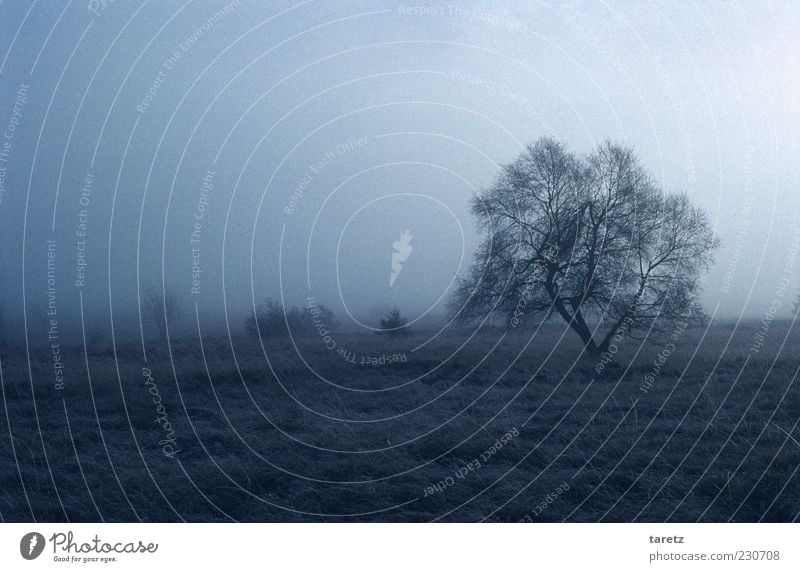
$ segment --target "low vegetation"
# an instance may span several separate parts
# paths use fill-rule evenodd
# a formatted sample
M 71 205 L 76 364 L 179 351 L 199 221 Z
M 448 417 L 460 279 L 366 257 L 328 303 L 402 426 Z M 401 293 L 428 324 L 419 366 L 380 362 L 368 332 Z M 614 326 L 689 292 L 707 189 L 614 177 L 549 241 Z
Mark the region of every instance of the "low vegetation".
M 800 337 L 790 323 L 773 323 L 765 342 L 754 354 L 752 347 L 759 323 L 686 328 L 670 346 L 646 345 L 628 338 L 617 345 L 612 362 L 587 357 L 579 339 L 554 322 L 532 333 L 485 330 L 466 342 L 463 336 L 440 337 L 415 351 L 429 333 L 397 337 L 339 333 L 335 341 L 348 352 L 342 356 L 314 336 L 291 340 L 276 336 L 263 340 L 269 363 L 252 335 L 232 340 L 235 358 L 228 337 L 173 341 L 172 352 L 149 350 L 146 376 L 137 344 L 117 346 L 116 353 L 92 351 L 87 358 L 92 384 L 87 380 L 82 347 L 63 347 L 63 361 L 72 368 L 74 382 L 57 392 L 47 383 L 30 385 L 24 352 L 3 356 L 3 426 L 11 423 L 13 439 L 0 448 L 0 512 L 5 520 L 76 521 L 116 520 L 175 521 L 426 521 L 434 519 L 464 521 L 792 521 L 800 514 L 798 423 L 800 407 L 795 373 L 800 365 Z M 50 363 L 33 361 L 34 379 L 47 379 Z

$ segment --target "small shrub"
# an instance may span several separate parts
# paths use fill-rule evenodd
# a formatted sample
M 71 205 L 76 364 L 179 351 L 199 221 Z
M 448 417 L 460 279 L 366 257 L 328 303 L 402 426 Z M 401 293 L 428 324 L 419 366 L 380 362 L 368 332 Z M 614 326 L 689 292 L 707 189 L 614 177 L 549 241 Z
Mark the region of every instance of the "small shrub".
M 276 300 L 269 298 L 257 306 L 254 312 L 246 319 L 245 326 L 247 333 L 267 337 L 278 337 L 304 335 L 309 335 L 315 332 L 315 323 L 322 323 L 329 331 L 335 329 L 336 323 L 333 311 L 321 304 L 308 307 L 299 308 L 295 306 L 286 307 Z
M 395 335 L 407 335 L 411 332 L 408 326 L 408 321 L 401 313 L 397 306 L 393 306 L 389 311 L 386 316 L 380 320 L 381 328 L 382 329 L 376 333 L 382 334 Z

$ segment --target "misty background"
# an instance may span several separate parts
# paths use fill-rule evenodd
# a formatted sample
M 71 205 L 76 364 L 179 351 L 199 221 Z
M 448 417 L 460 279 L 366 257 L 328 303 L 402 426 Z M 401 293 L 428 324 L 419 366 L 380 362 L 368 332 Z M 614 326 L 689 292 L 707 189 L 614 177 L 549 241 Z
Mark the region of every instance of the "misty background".
M 723 243 L 705 286 L 704 303 L 715 319 L 759 318 L 772 306 L 782 281 L 790 280 L 790 296 L 781 299 L 778 316 L 789 317 L 800 273 L 795 261 L 800 240 L 800 107 L 796 104 L 800 86 L 800 3 L 709 2 L 693 6 L 673 3 L 513 2 L 407 5 L 390 2 L 114 2 L 92 14 L 86 3 L 0 2 L 0 224 L 0 285 L 8 326 L 21 334 L 23 301 L 29 312 L 28 330 L 46 327 L 49 258 L 53 265 L 60 330 L 79 336 L 81 297 L 88 327 L 113 323 L 119 335 L 138 332 L 138 294 L 153 286 L 179 292 L 191 310 L 180 331 L 196 331 L 195 306 L 204 325 L 229 323 L 237 331 L 253 306 L 268 297 L 303 306 L 310 295 L 334 310 L 343 327 L 367 329 L 394 303 L 413 321 L 442 316 L 457 276 L 468 268 L 480 237 L 468 208 L 470 196 L 491 183 L 501 164 L 511 161 L 527 142 L 549 134 L 581 154 L 607 138 L 630 145 L 665 191 L 685 191 L 708 215 Z M 409 229 L 413 251 L 390 287 L 392 245 Z

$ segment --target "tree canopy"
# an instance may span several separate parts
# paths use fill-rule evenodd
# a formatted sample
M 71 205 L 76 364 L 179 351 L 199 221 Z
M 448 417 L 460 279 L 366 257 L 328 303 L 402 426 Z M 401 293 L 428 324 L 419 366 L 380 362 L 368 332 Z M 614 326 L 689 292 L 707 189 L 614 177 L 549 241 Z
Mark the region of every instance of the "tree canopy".
M 499 312 L 512 319 L 531 314 L 558 315 L 580 336 L 588 353 L 596 354 L 606 350 L 613 336 L 623 330 L 626 336 L 642 337 L 667 330 L 676 320 L 695 321 L 704 316 L 698 300 L 702 276 L 719 244 L 704 212 L 694 206 L 684 193 L 663 193 L 629 148 L 606 141 L 587 157 L 577 157 L 554 139 L 543 138 L 526 147 L 516 160 L 502 168 L 493 185 L 473 199 L 472 210 L 486 236 L 479 247 L 472 270 L 460 280 L 453 308 L 459 318 L 468 319 Z

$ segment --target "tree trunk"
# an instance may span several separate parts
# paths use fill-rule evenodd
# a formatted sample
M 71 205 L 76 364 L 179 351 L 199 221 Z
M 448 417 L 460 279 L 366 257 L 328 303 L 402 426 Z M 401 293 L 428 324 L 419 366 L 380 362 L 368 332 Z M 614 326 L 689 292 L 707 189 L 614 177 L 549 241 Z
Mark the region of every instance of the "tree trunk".
M 579 336 L 584 344 L 584 351 L 588 354 L 594 357 L 599 356 L 601 352 L 595 343 L 592 334 L 579 309 L 574 309 L 573 314 L 570 314 L 561 298 L 558 297 L 553 282 L 553 272 L 551 268 L 545 283 L 545 288 L 559 314 L 565 321 Z
M 557 311 L 574 332 L 576 332 L 583 342 L 586 353 L 594 357 L 599 356 L 602 352 L 593 339 L 592 334 L 580 311 L 576 311 L 571 315 L 560 299 L 556 298 L 553 303 Z
M 604 350 L 595 343 L 591 332 L 582 315 L 579 310 L 574 313 L 572 321 L 569 324 L 572 329 L 579 335 L 584 344 L 584 349 L 589 356 L 598 357 Z

